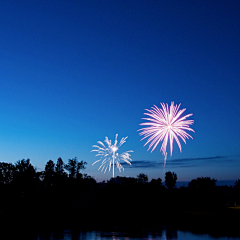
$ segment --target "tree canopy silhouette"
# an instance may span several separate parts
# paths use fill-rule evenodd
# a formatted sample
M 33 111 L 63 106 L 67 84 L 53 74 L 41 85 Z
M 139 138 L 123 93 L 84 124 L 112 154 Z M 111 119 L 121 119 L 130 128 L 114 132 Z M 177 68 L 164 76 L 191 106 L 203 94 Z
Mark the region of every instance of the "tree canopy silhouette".
M 137 182 L 141 184 L 145 184 L 148 183 L 148 176 L 146 174 L 142 173 L 140 173 L 137 177 Z
M 84 166 L 88 163 L 82 161 L 80 162 L 78 161 L 76 157 L 68 160 L 68 164 L 65 165 L 65 169 L 69 172 L 69 177 L 72 178 L 80 178 L 82 177 L 82 173 L 81 175 L 80 170 L 87 168 Z
M 177 175 L 176 173 L 168 171 L 168 172 L 165 173 L 165 184 L 168 189 L 171 190 L 176 187 Z
M 6 184 L 10 183 L 13 179 L 15 174 L 15 167 L 14 165 L 10 163 L 0 162 L 0 184 Z
M 189 182 L 188 186 L 191 188 L 199 189 L 203 189 L 205 190 L 210 189 L 216 187 L 216 182 L 217 180 L 213 178 L 212 180 L 210 177 L 202 177 L 200 178 L 194 179 Z
M 62 158 L 59 157 L 57 160 L 57 162 L 55 166 L 55 171 L 57 175 L 65 175 L 64 167 L 65 165 L 62 159 Z
M 219 187 L 216 186 L 216 180 L 208 177 L 194 179 L 189 183 L 188 187 L 176 188 L 177 174 L 173 172 L 166 172 L 165 177 L 165 187 L 161 178 L 148 180 L 148 176 L 142 173 L 135 177 L 119 177 L 113 178 L 106 182 L 99 183 L 89 175 L 83 174 L 81 170 L 86 169 L 86 162 L 78 161 L 76 157 L 71 159 L 65 164 L 61 158 L 57 159 L 56 163 L 52 160 L 47 161 L 43 172 L 37 172 L 28 159 L 19 160 L 15 164 L 0 162 L 0 220 L 6 223 L 6 219 L 9 215 L 9 224 L 13 218 L 20 222 L 23 215 L 31 221 L 50 225 L 54 223 L 58 224 L 62 222 L 72 223 L 76 222 L 76 216 L 81 216 L 78 223 L 91 225 L 94 221 L 99 226 L 99 220 L 91 217 L 104 215 L 109 220 L 108 224 L 116 224 L 136 222 L 143 224 L 154 224 L 156 216 L 161 214 L 161 219 L 165 221 L 174 221 L 183 217 L 190 217 L 192 212 L 198 212 L 202 213 L 214 211 L 225 214 L 226 207 L 232 201 L 236 202 L 240 197 L 240 179 L 236 181 L 234 187 L 229 186 Z M 126 219 L 125 215 L 119 214 L 117 219 L 111 222 L 111 217 L 113 213 L 113 209 L 122 212 L 130 212 L 132 217 Z M 108 223 L 104 222 L 101 224 L 105 225 Z

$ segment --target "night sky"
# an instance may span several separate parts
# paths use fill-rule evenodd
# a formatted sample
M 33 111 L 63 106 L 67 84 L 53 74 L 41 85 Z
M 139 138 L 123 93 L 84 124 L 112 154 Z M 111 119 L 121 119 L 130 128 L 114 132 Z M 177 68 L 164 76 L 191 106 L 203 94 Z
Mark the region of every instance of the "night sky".
M 133 150 L 131 166 L 123 165 L 126 171 L 119 173 L 116 168 L 115 175 L 135 177 L 140 173 L 145 173 L 150 178 L 164 178 L 164 172 L 171 171 L 177 173 L 178 181 L 187 181 L 199 177 L 210 177 L 219 180 L 237 180 L 240 176 L 240 5 L 240 0 L 226 1 L 196 1 L 126 0 L 119 1 L 107 0 L 99 1 L 55 0 L 49 1 L 41 0 L 9 1 L 2 0 L 0 4 L 0 137 L 0 161 L 15 163 L 17 160 L 29 158 L 38 171 L 44 170 L 45 163 L 50 159 L 56 162 L 59 156 L 67 163 L 68 159 L 76 157 L 87 162 L 85 173 L 89 174 L 98 181 L 107 180 L 113 176 L 111 172 L 104 173 L 97 171 L 100 164 L 92 165 L 97 158 L 92 150 L 92 145 L 104 140 L 106 135 L 113 141 L 117 133 L 119 141 L 122 137 L 128 136 L 127 142 L 122 145 L 119 151 Z M 146 109 L 150 109 L 154 105 L 160 106 L 160 102 L 171 104 L 171 100 L 187 109 L 184 114 L 192 113 L 194 133 L 189 132 L 194 138 L 188 140 L 186 145 L 182 142 L 182 154 L 175 141 L 173 148 L 173 155 L 168 154 L 167 165 L 163 166 L 164 157 L 160 151 L 161 144 L 151 153 L 140 139 L 138 130 Z

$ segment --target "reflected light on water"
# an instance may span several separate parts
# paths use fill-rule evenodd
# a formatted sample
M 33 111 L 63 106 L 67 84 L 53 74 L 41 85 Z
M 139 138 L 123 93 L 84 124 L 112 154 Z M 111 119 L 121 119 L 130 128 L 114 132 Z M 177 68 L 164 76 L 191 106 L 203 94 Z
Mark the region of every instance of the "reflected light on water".
M 215 239 L 207 234 L 194 234 L 190 232 L 177 230 L 171 228 L 167 228 L 156 232 L 150 232 L 146 233 L 140 232 L 136 233 L 112 232 L 90 231 L 86 232 L 80 231 L 67 230 L 63 231 L 51 231 L 43 233 L 39 233 L 37 238 L 34 240 L 210 240 Z M 233 240 L 237 238 L 222 237 L 218 237 L 217 240 Z M 1 240 L 1 235 L 0 238 Z

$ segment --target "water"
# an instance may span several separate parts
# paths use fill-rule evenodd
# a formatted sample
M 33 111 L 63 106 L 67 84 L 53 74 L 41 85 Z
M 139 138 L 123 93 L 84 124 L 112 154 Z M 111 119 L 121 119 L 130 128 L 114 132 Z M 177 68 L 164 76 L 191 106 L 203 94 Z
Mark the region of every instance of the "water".
M 226 237 L 214 237 L 207 234 L 196 234 L 186 231 L 167 229 L 157 231 L 153 232 L 128 233 L 120 232 L 113 232 L 91 231 L 85 231 L 87 232 L 73 230 L 55 231 L 50 231 L 46 233 L 37 234 L 33 239 L 40 240 L 211 240 L 215 239 L 222 240 L 235 240 L 240 238 Z

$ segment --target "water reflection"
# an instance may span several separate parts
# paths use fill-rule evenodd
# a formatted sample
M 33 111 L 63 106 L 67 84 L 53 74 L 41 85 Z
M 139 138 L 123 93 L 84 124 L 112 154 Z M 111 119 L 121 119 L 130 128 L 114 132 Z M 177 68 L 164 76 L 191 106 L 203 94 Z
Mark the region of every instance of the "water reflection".
M 167 239 L 171 240 L 169 239 L 173 240 L 177 240 L 177 235 L 178 237 L 177 232 L 177 230 L 172 228 L 166 228 L 165 234 L 166 233 L 165 239 L 167 240 Z
M 180 231 L 173 228 L 168 228 L 156 231 L 148 232 L 133 233 L 115 232 L 88 231 L 88 232 L 72 230 L 56 231 L 47 231 L 43 233 L 39 233 L 36 240 L 183 240 L 181 239 L 188 240 L 210 240 L 214 239 L 223 240 L 232 239 L 236 240 L 236 238 L 230 238 L 226 237 L 214 238 L 206 234 L 192 234 L 194 233 Z

